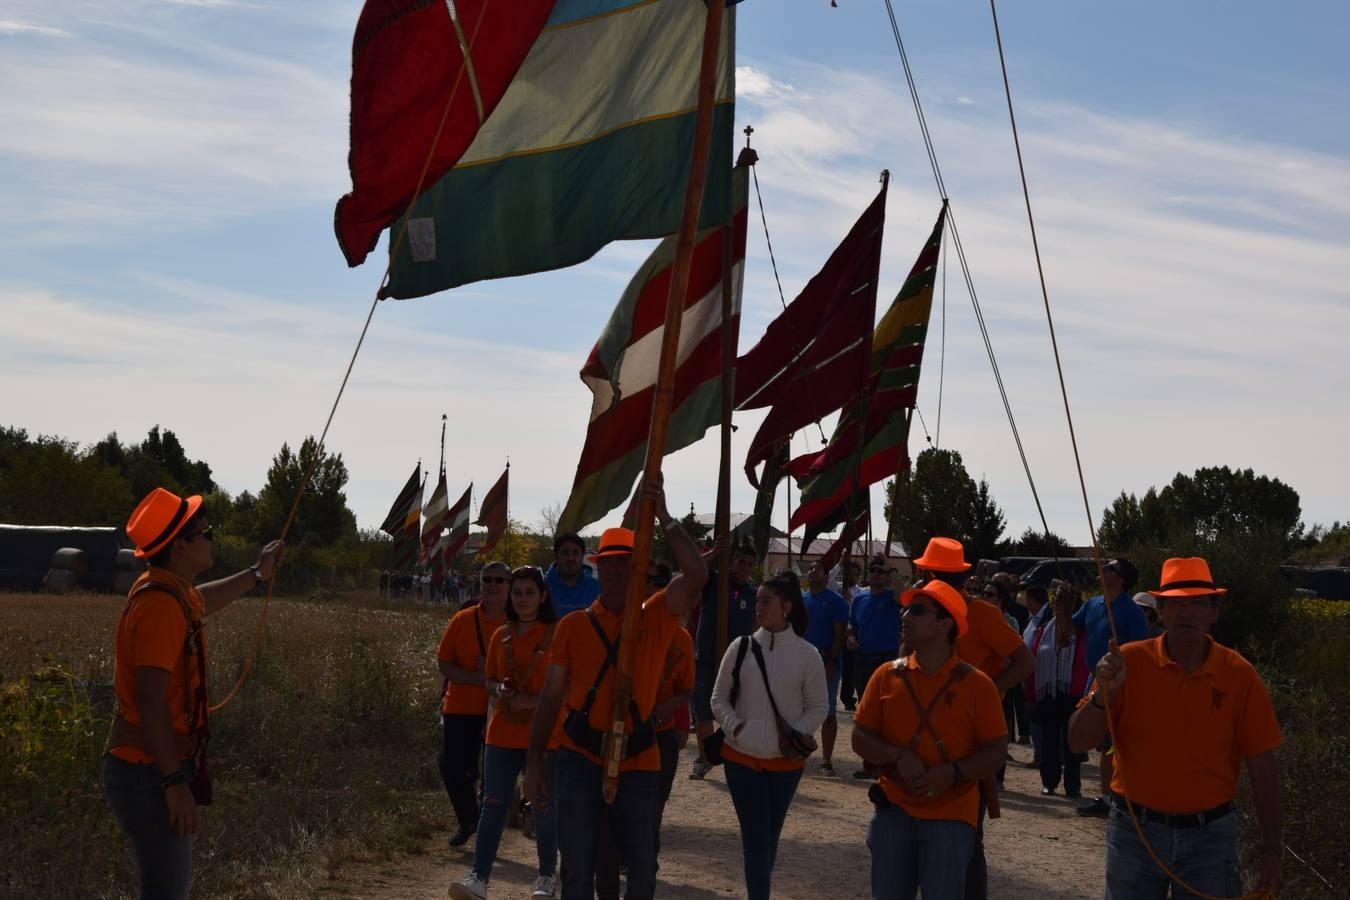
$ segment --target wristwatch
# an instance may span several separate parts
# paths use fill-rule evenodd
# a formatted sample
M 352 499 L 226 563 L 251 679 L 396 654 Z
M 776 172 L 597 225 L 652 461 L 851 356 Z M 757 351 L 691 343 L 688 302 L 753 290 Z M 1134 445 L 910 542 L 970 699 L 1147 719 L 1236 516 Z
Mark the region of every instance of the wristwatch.
M 170 774 L 162 777 L 162 787 L 165 789 L 178 785 L 187 784 L 191 781 L 191 775 L 190 771 L 186 766 L 182 766 L 177 770 Z
M 256 564 L 250 568 L 255 578 L 255 586 L 261 585 L 265 580 L 259 565 Z

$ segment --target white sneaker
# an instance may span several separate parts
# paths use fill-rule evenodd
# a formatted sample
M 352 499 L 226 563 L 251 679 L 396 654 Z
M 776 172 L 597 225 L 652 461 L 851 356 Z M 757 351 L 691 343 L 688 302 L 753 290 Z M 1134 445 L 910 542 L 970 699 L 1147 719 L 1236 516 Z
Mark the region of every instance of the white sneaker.
M 471 871 L 470 873 L 451 885 L 448 891 L 448 896 L 454 900 L 486 900 L 488 884 L 477 873 Z
M 555 897 L 557 881 L 555 876 L 539 876 L 533 884 L 531 897 L 547 898 L 551 898 Z

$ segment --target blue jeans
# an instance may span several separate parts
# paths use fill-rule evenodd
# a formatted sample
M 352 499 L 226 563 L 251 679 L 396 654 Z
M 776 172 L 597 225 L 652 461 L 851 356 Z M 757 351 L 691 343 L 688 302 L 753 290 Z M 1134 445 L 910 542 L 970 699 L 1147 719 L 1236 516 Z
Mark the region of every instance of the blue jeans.
M 557 750 L 557 786 L 553 793 L 561 811 L 558 842 L 562 858 L 562 900 L 589 900 L 594 897 L 597 833 L 601 827 L 607 828 L 627 869 L 627 899 L 648 900 L 655 894 L 655 806 L 660 795 L 660 773 L 656 771 L 634 771 L 621 773 L 614 805 L 606 806 L 602 795 L 603 769 L 580 754 L 568 749 Z
M 838 701 L 842 676 L 842 670 L 837 666 L 833 678 L 827 677 L 827 690 L 828 716 L 835 716 L 837 712 Z
M 1171 828 L 1158 823 L 1143 824 L 1143 831 L 1154 853 L 1181 879 L 1199 891 L 1216 897 L 1238 897 L 1242 892 L 1237 855 L 1236 816 L 1231 814 L 1200 828 Z M 1170 887 L 1173 897 L 1180 898 L 1196 896 L 1168 878 L 1151 859 L 1138 836 L 1128 814 L 1113 807 L 1109 815 L 1106 839 L 1107 848 L 1105 897 L 1109 900 L 1150 900 L 1167 897 Z
M 873 900 L 912 900 L 921 889 L 924 900 L 961 900 L 965 895 L 966 873 L 975 838 L 975 829 L 964 821 L 919 819 L 911 816 L 900 806 L 889 806 L 875 812 L 867 831 L 866 842 L 871 854 L 871 884 Z
M 781 833 L 789 807 L 802 776 L 802 769 L 781 772 L 759 771 L 728 760 L 725 764 L 725 779 L 740 825 L 747 899 L 752 900 L 769 900 L 771 879 Z
M 192 873 L 192 839 L 179 835 L 171 825 L 158 765 L 133 764 L 107 754 L 103 759 L 104 794 L 117 820 L 130 839 L 136 857 L 140 878 L 140 900 L 187 900 Z
M 485 882 L 490 880 L 493 866 L 512 800 L 517 777 L 524 770 L 526 750 L 487 745 L 484 749 L 484 794 L 475 843 L 473 869 Z M 533 811 L 539 876 L 553 876 L 556 870 L 557 848 L 556 804 L 549 802 L 546 807 L 534 806 Z M 556 785 L 555 752 L 548 752 L 545 757 L 546 781 L 550 790 Z

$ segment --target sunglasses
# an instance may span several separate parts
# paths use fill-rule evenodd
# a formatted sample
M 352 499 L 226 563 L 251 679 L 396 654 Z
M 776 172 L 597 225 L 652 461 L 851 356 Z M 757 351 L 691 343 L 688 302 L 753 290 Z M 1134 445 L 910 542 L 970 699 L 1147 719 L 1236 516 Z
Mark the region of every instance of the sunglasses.
M 880 573 L 884 574 L 887 570 L 883 567 L 869 567 L 867 571 L 870 573 Z
M 213 542 L 213 528 L 209 526 L 190 535 L 180 537 L 180 539 L 186 542 L 190 542 L 194 540 L 198 537 L 203 537 L 209 542 Z
M 902 615 L 907 616 L 913 616 L 936 615 L 935 610 L 931 607 L 920 605 L 910 605 L 902 609 Z
M 994 597 L 998 596 L 997 590 L 992 589 L 985 589 L 981 594 L 985 597 Z
M 480 577 L 483 584 L 505 584 L 509 579 L 505 576 L 491 576 L 485 575 Z

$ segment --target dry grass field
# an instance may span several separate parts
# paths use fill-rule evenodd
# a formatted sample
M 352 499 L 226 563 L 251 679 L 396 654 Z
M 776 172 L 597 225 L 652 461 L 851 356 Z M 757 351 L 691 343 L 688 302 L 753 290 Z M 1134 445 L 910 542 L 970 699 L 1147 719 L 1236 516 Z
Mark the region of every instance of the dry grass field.
M 270 898 L 303 896 L 345 863 L 370 861 L 397 850 L 419 849 L 445 816 L 435 764 L 438 738 L 434 647 L 446 619 L 445 608 L 382 609 L 341 602 L 274 600 L 258 661 L 240 697 L 213 717 L 212 763 L 217 802 L 203 815 L 203 832 L 195 853 L 194 897 Z M 122 599 L 105 595 L 0 594 L 0 898 L 117 898 L 130 896 L 136 881 L 130 851 L 102 799 L 97 767 L 111 712 L 112 637 Z M 234 682 L 252 642 L 261 603 L 251 599 L 238 602 L 208 623 L 213 698 L 223 697 Z

